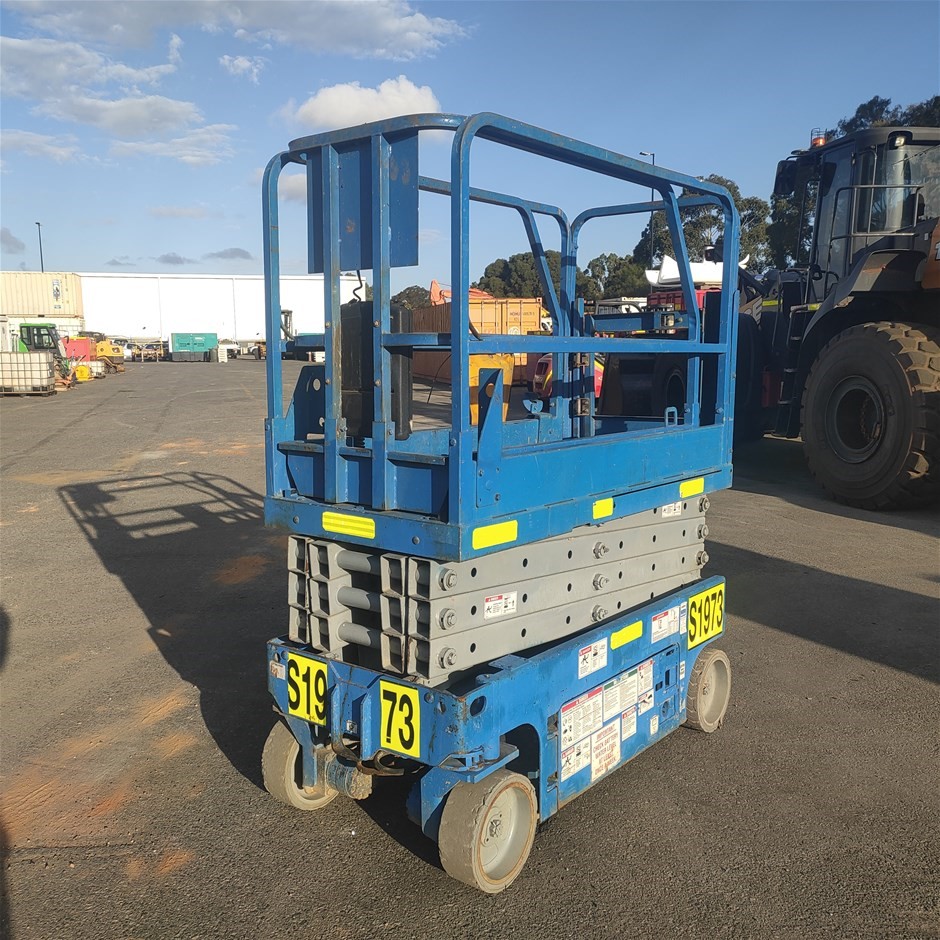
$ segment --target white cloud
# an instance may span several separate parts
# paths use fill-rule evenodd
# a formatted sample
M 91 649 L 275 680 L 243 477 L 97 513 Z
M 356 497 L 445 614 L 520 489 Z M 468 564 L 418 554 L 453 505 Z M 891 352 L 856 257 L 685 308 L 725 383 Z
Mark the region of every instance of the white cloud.
M 10 129 L 5 129 L 0 136 L 0 148 L 4 151 L 18 151 L 34 157 L 45 157 L 62 164 L 74 158 L 80 152 L 73 135 L 47 135 L 26 131 Z
M 224 69 L 232 75 L 237 77 L 242 76 L 246 77 L 254 84 L 259 84 L 260 73 L 264 68 L 267 61 L 264 57 L 256 56 L 252 57 L 223 55 L 219 60 Z
M 204 260 L 210 259 L 227 260 L 254 260 L 252 255 L 246 250 L 238 247 L 234 247 L 202 255 Z
M 157 257 L 155 260 L 163 264 L 170 265 L 175 265 L 194 264 L 197 262 L 193 259 L 189 259 L 182 256 L 175 252 L 169 252 Z
M 279 196 L 289 201 L 305 203 L 307 198 L 306 176 L 302 174 L 283 174 L 279 177 L 278 184 Z
M 25 244 L 20 239 L 13 235 L 9 228 L 5 227 L 0 227 L 0 246 L 5 251 L 12 254 L 22 254 L 25 250 Z
M 154 206 L 149 209 L 150 215 L 156 218 L 181 218 L 196 219 L 208 217 L 208 211 L 203 207 Z
M 52 101 L 41 104 L 38 109 L 42 113 L 63 120 L 69 120 L 92 126 L 121 138 L 132 138 L 161 135 L 201 121 L 201 112 L 191 103 L 153 95 L 107 100 L 86 96 L 76 96 L 66 100 Z
M 226 33 L 247 42 L 288 44 L 312 51 L 404 60 L 435 53 L 447 43 L 464 37 L 468 32 L 455 20 L 428 16 L 414 9 L 406 0 L 373 0 L 367 3 L 344 0 L 320 0 L 316 2 L 264 2 L 260 0 L 170 0 L 133 3 L 133 15 L 128 15 L 128 3 L 117 0 L 68 4 L 52 0 L 31 0 L 4 3 L 29 24 L 55 36 L 107 44 L 118 47 L 145 47 L 156 32 L 169 28 L 200 27 L 211 32 Z
M 323 88 L 297 108 L 292 101 L 282 109 L 281 114 L 311 130 L 323 130 L 351 126 L 405 114 L 441 111 L 440 103 L 429 86 L 417 86 L 402 74 L 396 79 L 388 79 L 375 88 L 362 87 L 357 81 Z
M 228 133 L 236 129 L 236 125 L 217 124 L 193 129 L 182 136 L 171 140 L 157 141 L 117 141 L 112 144 L 111 153 L 117 156 L 149 155 L 174 159 L 191 166 L 205 166 L 217 164 L 223 159 L 232 156 L 233 150 Z

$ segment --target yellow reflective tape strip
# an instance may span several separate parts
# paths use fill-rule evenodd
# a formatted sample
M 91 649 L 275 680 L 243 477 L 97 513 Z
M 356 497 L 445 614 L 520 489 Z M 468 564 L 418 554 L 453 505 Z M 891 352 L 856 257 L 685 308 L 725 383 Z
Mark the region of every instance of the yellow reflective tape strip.
M 613 497 L 594 501 L 593 508 L 593 519 L 599 519 L 612 515 L 614 510 L 614 502 Z
M 518 523 L 516 519 L 505 522 L 481 527 L 474 530 L 472 536 L 472 547 L 476 550 L 515 541 L 518 536 Z
M 610 640 L 611 649 L 616 649 L 640 638 L 643 632 L 643 621 L 638 621 L 612 633 Z
M 704 492 L 704 478 L 701 477 L 686 481 L 680 484 L 679 494 L 681 498 L 686 498 L 698 495 Z
M 322 518 L 323 529 L 328 532 L 361 538 L 374 539 L 376 532 L 375 520 L 371 518 L 330 512 L 324 512 Z

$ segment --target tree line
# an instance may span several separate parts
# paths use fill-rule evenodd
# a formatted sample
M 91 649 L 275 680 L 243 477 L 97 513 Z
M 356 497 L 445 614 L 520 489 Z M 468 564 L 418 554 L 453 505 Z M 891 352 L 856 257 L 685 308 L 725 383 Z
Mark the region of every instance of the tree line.
M 714 174 L 699 179 L 724 186 L 731 194 L 740 215 L 740 258 L 748 257 L 747 268 L 759 273 L 771 268 L 785 268 L 792 260 L 789 253 L 796 241 L 799 207 L 793 197 L 772 196 L 769 201 L 756 196 L 743 196 L 735 181 Z M 576 273 L 576 294 L 588 301 L 610 297 L 647 295 L 650 288 L 645 276 L 645 269 L 657 267 L 664 255 L 674 255 L 664 212 L 653 213 L 632 251 L 622 255 L 612 252 L 599 255 Z M 827 140 L 871 127 L 884 126 L 940 126 L 940 94 L 905 108 L 891 103 L 891 99 L 877 96 L 859 105 L 853 115 L 841 119 L 834 128 L 825 130 Z M 472 286 L 498 297 L 540 297 L 543 293 L 532 252 L 524 252 L 496 259 L 486 266 L 482 275 Z M 692 258 L 703 258 L 706 247 L 716 244 L 722 235 L 723 221 L 716 207 L 683 210 L 683 225 L 689 253 Z M 414 309 L 429 304 L 429 291 L 414 284 L 393 297 L 392 302 Z M 560 282 L 561 260 L 560 251 L 548 250 L 544 256 L 557 291 Z

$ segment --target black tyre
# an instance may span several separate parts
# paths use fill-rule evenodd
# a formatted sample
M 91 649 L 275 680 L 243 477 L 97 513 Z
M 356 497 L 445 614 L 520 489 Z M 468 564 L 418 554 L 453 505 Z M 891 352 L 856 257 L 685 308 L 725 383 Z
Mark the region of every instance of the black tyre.
M 318 810 L 330 803 L 339 793 L 325 783 L 315 788 L 303 788 L 300 747 L 287 725 L 279 721 L 272 729 L 264 745 L 262 757 L 262 774 L 265 787 L 270 794 L 279 800 L 297 809 L 308 811 Z
M 807 378 L 802 404 L 802 434 L 808 466 L 816 480 L 840 502 L 867 509 L 893 509 L 925 505 L 940 498 L 940 330 L 901 323 L 878 323 L 853 327 L 835 337 L 822 349 Z
M 731 668 L 729 658 L 722 650 L 709 646 L 700 653 L 690 675 L 686 701 L 687 716 L 684 723 L 688 726 L 707 733 L 715 732 L 722 724 L 729 704 L 731 691 Z
M 538 814 L 536 795 L 532 784 L 527 777 L 501 768 L 476 784 L 459 783 L 448 794 L 442 814 L 438 840 L 442 866 L 451 877 L 487 893 L 497 893 L 508 887 L 521 871 L 531 850 L 537 826 Z
M 668 354 L 657 356 L 653 369 L 651 391 L 651 412 L 653 417 L 662 418 L 667 407 L 674 407 L 677 411 L 679 422 L 683 421 L 685 408 L 688 360 L 688 356 Z

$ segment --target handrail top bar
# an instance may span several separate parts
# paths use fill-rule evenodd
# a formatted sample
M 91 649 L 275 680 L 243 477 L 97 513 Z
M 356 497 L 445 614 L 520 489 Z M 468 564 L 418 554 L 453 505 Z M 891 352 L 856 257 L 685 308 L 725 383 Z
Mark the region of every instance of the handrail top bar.
M 423 113 L 401 116 L 330 131 L 293 140 L 289 144 L 289 154 L 331 145 L 366 139 L 378 135 L 391 135 L 416 130 L 449 130 L 457 132 L 456 146 L 464 147 L 467 139 L 477 137 L 614 178 L 619 178 L 649 188 L 662 190 L 665 186 L 677 186 L 689 191 L 710 195 L 727 204 L 732 204 L 730 192 L 724 187 L 659 166 L 652 165 L 628 156 L 491 112 L 481 112 L 470 116 L 448 113 Z
M 421 113 L 385 119 L 334 130 L 289 141 L 288 150 L 293 152 L 311 149 L 327 145 L 364 139 L 380 134 L 392 134 L 414 130 L 455 130 L 466 120 L 465 116 L 447 113 Z

